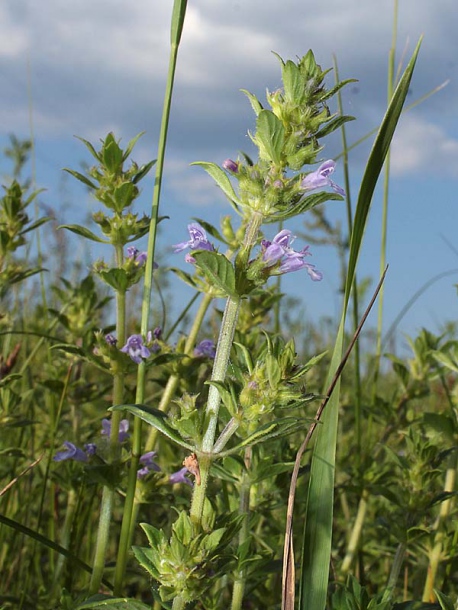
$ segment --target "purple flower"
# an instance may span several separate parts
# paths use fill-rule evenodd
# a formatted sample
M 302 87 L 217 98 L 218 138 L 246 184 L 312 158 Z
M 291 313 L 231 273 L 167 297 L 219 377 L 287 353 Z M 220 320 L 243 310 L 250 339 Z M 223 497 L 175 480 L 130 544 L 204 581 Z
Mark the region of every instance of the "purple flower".
M 105 340 L 107 344 L 114 347 L 115 345 L 116 347 L 117 340 L 112 334 L 108 334 L 105 336 Z
M 139 461 L 143 467 L 137 470 L 137 478 L 142 478 L 148 474 L 152 471 L 158 472 L 162 469 L 154 462 L 154 458 L 157 456 L 157 452 L 151 451 L 144 454 L 140 457 Z
M 97 451 L 97 447 L 96 444 L 92 443 L 88 443 L 84 445 L 85 452 L 87 456 L 91 456 L 95 455 Z
M 214 359 L 216 353 L 216 349 L 215 345 L 213 341 L 209 339 L 203 339 L 195 348 L 193 354 L 196 357 L 206 357 Z
M 334 172 L 336 163 L 332 160 L 328 160 L 323 163 L 320 166 L 317 170 L 308 174 L 301 182 L 301 187 L 305 190 L 312 190 L 329 186 L 337 193 L 345 197 L 346 195 L 345 190 L 335 183 L 330 179 L 330 175 Z
M 129 427 L 129 423 L 127 419 L 122 419 L 119 424 L 119 434 L 118 439 L 120 443 L 121 443 L 128 439 L 130 435 L 129 435 L 128 431 Z M 101 434 L 109 437 L 111 434 L 111 430 L 112 424 L 111 420 L 106 419 L 102 419 L 102 430 Z
M 152 332 L 153 337 L 157 340 L 160 340 L 162 335 L 162 328 L 158 326 Z
M 68 441 L 64 441 L 63 444 L 66 448 L 65 450 L 56 453 L 53 460 L 58 462 L 70 459 L 77 461 L 83 462 L 87 462 L 88 458 L 85 452 L 77 447 L 72 443 Z
M 175 254 L 189 248 L 192 250 L 204 250 L 213 251 L 214 249 L 213 245 L 208 241 L 207 236 L 205 231 L 199 224 L 195 223 L 188 224 L 188 232 L 190 236 L 190 240 L 186 242 L 181 242 L 173 246 Z
M 127 248 L 127 255 L 129 259 L 135 259 L 138 253 L 139 253 L 138 249 L 134 246 L 130 246 L 128 247 Z
M 278 269 L 275 269 L 272 275 L 277 275 L 296 271 L 305 268 L 307 272 L 313 281 L 320 281 L 322 278 L 322 274 L 316 270 L 314 265 L 305 261 L 304 258 L 311 255 L 309 251 L 309 246 L 305 246 L 302 250 L 298 252 L 292 249 L 291 246 L 295 238 L 290 230 L 284 229 L 273 238 L 272 242 L 264 239 L 261 244 L 263 252 L 262 259 L 266 264 L 267 267 L 272 267 L 280 262 Z
M 141 252 L 134 246 L 129 246 L 127 249 L 127 255 L 129 259 L 133 259 L 138 266 L 142 266 L 146 263 L 147 257 L 147 252 Z M 154 267 L 155 269 L 159 266 L 154 262 Z
M 169 481 L 167 481 L 171 484 L 184 483 L 192 487 L 193 487 L 193 482 L 184 475 L 188 472 L 188 470 L 185 466 L 183 468 L 176 472 L 171 474 L 169 477 Z
M 126 344 L 120 351 L 127 353 L 134 362 L 138 364 L 142 362 L 142 358 L 148 358 L 151 353 L 149 349 L 143 344 L 143 339 L 141 335 L 131 335 L 127 340 Z
M 233 173 L 238 173 L 238 164 L 232 160 L 231 159 L 227 159 L 221 164 L 224 169 Z

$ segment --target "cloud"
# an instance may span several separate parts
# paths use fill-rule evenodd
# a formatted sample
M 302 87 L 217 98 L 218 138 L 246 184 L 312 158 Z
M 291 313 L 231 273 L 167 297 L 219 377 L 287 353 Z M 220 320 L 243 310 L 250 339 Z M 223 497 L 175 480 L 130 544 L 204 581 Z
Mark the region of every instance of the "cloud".
M 337 54 L 341 78 L 356 77 L 360 83 L 343 90 L 344 111 L 358 118 L 349 128 L 353 140 L 370 130 L 381 120 L 386 103 L 385 79 L 388 48 L 391 42 L 392 0 L 329 0 L 325 3 L 285 0 L 280 8 L 274 0 L 230 1 L 194 0 L 188 7 L 178 64 L 169 143 L 175 158 L 189 162 L 198 158 L 221 160 L 248 145 L 246 134 L 254 125 L 253 115 L 240 89 L 245 87 L 263 100 L 266 87 L 273 90 L 280 85 L 280 67 L 270 51 L 276 51 L 284 58 L 302 55 L 311 47 L 323 67 L 331 66 L 333 53 Z M 0 6 L 0 74 L 2 78 L 2 95 L 0 99 L 0 123 L 4 134 L 12 131 L 27 136 L 29 129 L 29 86 L 37 138 L 68 139 L 77 134 L 91 140 L 100 138 L 111 129 L 125 140 L 146 129 L 148 138 L 157 138 L 169 52 L 169 37 L 172 2 L 105 0 L 80 0 L 70 3 L 59 0 L 46 0 L 46 11 L 34 0 L 17 0 Z M 425 39 L 412 84 L 412 101 L 449 77 L 458 56 L 458 42 L 450 17 L 455 11 L 454 0 L 441 0 L 440 10 L 429 0 L 404 0 L 400 5 L 398 41 L 401 49 L 409 36 L 411 50 L 421 31 L 425 29 Z M 458 102 L 458 89 L 453 81 L 447 89 L 427 102 L 428 108 L 436 110 L 434 121 L 438 131 L 430 135 L 437 150 L 454 155 L 454 141 L 446 138 L 445 123 L 454 119 L 452 113 Z M 420 168 L 419 151 L 415 146 L 408 160 L 402 153 L 399 162 L 400 173 Z M 401 121 L 402 133 L 407 134 L 408 119 Z M 30 64 L 30 84 L 27 67 L 28 60 Z
M 402 176 L 420 174 L 430 177 L 432 173 L 444 177 L 458 178 L 458 139 L 454 139 L 443 127 L 416 116 L 406 115 L 401 118 L 393 143 L 391 158 L 391 169 L 393 176 Z

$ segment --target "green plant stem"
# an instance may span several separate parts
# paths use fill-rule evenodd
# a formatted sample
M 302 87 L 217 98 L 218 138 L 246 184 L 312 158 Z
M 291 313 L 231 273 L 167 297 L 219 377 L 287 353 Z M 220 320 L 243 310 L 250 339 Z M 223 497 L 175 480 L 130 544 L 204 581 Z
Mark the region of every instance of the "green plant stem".
M 249 521 L 250 503 L 251 479 L 252 447 L 246 447 L 244 459 L 246 470 L 243 472 L 240 489 L 239 508 L 239 514 L 244 516 L 239 535 L 239 548 L 246 542 L 249 536 Z M 246 568 L 239 569 L 235 576 L 231 606 L 231 610 L 241 610 L 246 584 Z
M 90 582 L 89 591 L 91 595 L 98 592 L 104 572 L 105 560 L 109 537 L 109 533 L 114 497 L 114 489 L 105 485 L 103 490 L 93 566 L 93 571 Z M 124 345 L 126 338 L 126 292 L 116 291 L 116 332 L 119 345 Z M 108 463 L 112 464 L 119 458 L 119 426 L 122 416 L 122 411 L 116 411 L 112 413 Z M 124 395 L 124 374 L 121 370 L 114 374 L 113 385 L 113 405 L 123 404 Z M 123 246 L 115 246 L 117 267 L 123 266 Z
M 367 511 L 369 493 L 364 489 L 359 504 L 356 518 L 353 526 L 348 545 L 347 551 L 342 564 L 341 571 L 343 575 L 347 574 L 351 568 L 358 547 L 365 518 Z
M 105 557 L 108 540 L 108 533 L 111 520 L 113 501 L 113 491 L 106 486 L 103 489 L 102 497 L 99 520 L 99 525 L 96 544 L 94 561 L 89 590 L 89 595 L 94 595 L 99 591 L 100 585 L 103 575 L 105 564 Z
M 429 564 L 422 599 L 423 602 L 432 602 L 436 601 L 434 590 L 437 573 L 441 559 L 444 543 L 446 536 L 441 526 L 448 516 L 451 509 L 452 498 L 448 498 L 441 503 L 440 511 L 435 526 L 436 533 L 435 536 L 434 545 L 429 555 Z M 450 457 L 446 473 L 444 487 L 444 492 L 452 492 L 455 490 L 458 461 L 455 452 Z
M 204 455 L 200 461 L 201 485 L 195 485 L 190 515 L 193 520 L 200 523 L 203 511 L 209 472 L 212 460 L 211 456 L 215 439 L 221 397 L 216 387 L 211 384 L 206 409 L 205 428 L 201 450 Z M 240 297 L 231 296 L 227 300 L 222 322 L 211 379 L 213 381 L 224 381 L 226 373 L 240 306 Z
M 68 495 L 65 513 L 65 518 L 60 537 L 60 545 L 67 549 L 69 548 L 71 532 L 77 504 L 77 495 L 75 489 L 70 489 Z M 63 555 L 59 555 L 53 574 L 53 588 L 52 599 L 59 597 L 61 592 L 60 587 L 60 578 L 66 559 Z
M 200 524 L 202 517 L 206 494 L 209 472 L 214 455 L 213 454 L 221 396 L 215 385 L 210 385 L 205 417 L 204 430 L 199 467 L 200 467 L 201 485 L 195 485 L 190 513 L 191 519 L 195 522 Z M 239 314 L 241 297 L 237 296 L 230 296 L 227 300 L 220 330 L 212 374 L 211 381 L 224 381 L 228 365 L 231 348 Z M 247 227 L 243 243 L 240 251 L 236 258 L 235 266 L 243 272 L 248 262 L 251 250 L 256 241 L 263 219 L 261 214 L 255 213 L 252 217 Z
M 155 250 L 159 212 L 159 207 L 164 163 L 172 98 L 179 45 L 187 6 L 187 0 L 175 0 L 172 17 L 171 34 L 171 47 L 168 72 L 159 139 L 155 182 L 154 186 L 145 270 L 141 322 L 141 335 L 146 336 L 149 330 Z M 129 471 L 127 492 L 125 500 L 115 575 L 115 595 L 121 593 L 122 589 L 131 537 L 138 466 L 141 453 L 141 437 L 142 423 L 139 418 L 135 418 L 132 445 L 132 457 Z M 146 371 L 145 363 L 141 363 L 138 368 L 136 398 L 136 403 L 144 403 Z
M 398 545 L 395 555 L 393 563 L 388 580 L 388 582 L 382 598 L 382 603 L 388 601 L 392 599 L 393 592 L 397 583 L 404 559 L 407 548 L 406 542 L 403 542 Z
M 386 267 L 387 235 L 389 191 L 390 159 L 390 150 L 388 150 L 385 161 L 384 178 L 382 217 L 381 234 L 380 275 Z M 397 30 L 398 0 L 394 1 L 394 12 L 392 32 L 392 44 L 389 54 L 388 67 L 387 92 L 388 106 L 393 98 L 395 82 L 395 61 Z M 377 382 L 379 371 L 382 349 L 383 314 L 384 300 L 384 287 L 383 285 L 378 298 L 378 307 L 377 328 L 375 354 L 375 374 L 373 386 L 373 396 L 375 400 Z
M 356 449 L 356 457 L 359 466 L 361 459 L 362 433 L 362 398 L 361 377 L 360 352 L 359 341 L 354 346 L 354 402 Z M 340 130 L 342 138 L 342 150 L 344 170 L 344 180 L 346 195 L 345 201 L 346 205 L 347 227 L 348 234 L 350 237 L 353 230 L 353 217 L 350 186 L 349 170 L 348 146 L 345 123 Z M 353 282 L 352 297 L 352 309 L 351 313 L 352 317 L 353 331 L 355 332 L 358 326 L 359 322 L 358 284 L 356 272 L 355 273 Z M 337 95 L 338 110 L 339 114 L 344 115 L 341 91 L 340 89 Z M 334 62 L 335 79 L 336 85 L 339 81 L 339 74 L 337 60 L 334 55 Z
M 197 337 L 208 309 L 213 299 L 210 294 L 204 294 L 195 317 L 184 347 L 184 354 L 191 355 L 196 342 Z M 158 407 L 158 409 L 165 412 L 174 396 L 176 390 L 180 379 L 179 375 L 171 375 L 168 380 L 161 397 Z M 157 436 L 157 430 L 151 426 L 145 446 L 145 451 L 151 451 L 154 447 Z

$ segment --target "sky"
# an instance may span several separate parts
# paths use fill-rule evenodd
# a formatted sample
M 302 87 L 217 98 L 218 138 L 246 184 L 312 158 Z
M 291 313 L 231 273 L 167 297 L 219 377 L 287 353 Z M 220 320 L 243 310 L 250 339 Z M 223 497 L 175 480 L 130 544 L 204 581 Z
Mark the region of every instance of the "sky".
M 160 213 L 171 218 L 163 223 L 159 246 L 162 257 L 175 266 L 181 264 L 180 255 L 172 254 L 170 245 L 187 239 L 186 224 L 195 216 L 216 224 L 232 210 L 217 187 L 201 168 L 189 165 L 198 159 L 218 163 L 243 151 L 253 152 L 247 133 L 254 128 L 254 114 L 241 89 L 248 89 L 264 102 L 266 89 L 275 90 L 281 85 L 279 64 L 273 51 L 286 60 L 302 56 L 311 48 L 322 68 L 332 67 L 335 55 L 341 79 L 356 78 L 342 91 L 344 111 L 357 119 L 346 126 L 348 143 L 356 142 L 379 124 L 386 109 L 387 64 L 393 29 L 394 0 L 328 0 L 325 4 L 303 0 L 225 0 L 189 0 L 178 61 Z M 0 5 L 0 147 L 7 146 L 10 133 L 36 141 L 32 167 L 37 187 L 47 189 L 39 198 L 63 222 L 86 222 L 88 214 L 100 208 L 73 178 L 61 171 L 64 166 L 80 170 L 82 162 L 91 163 L 90 156 L 75 134 L 96 143 L 111 130 L 125 144 L 138 133 L 145 131 L 132 156 L 139 164 L 155 158 L 168 62 L 172 0 L 80 0 L 70 3 L 59 0 L 4 0 Z M 392 147 L 387 259 L 390 266 L 386 282 L 384 329 L 388 329 L 415 293 L 431 280 L 431 285 L 416 301 L 399 323 L 399 332 L 413 336 L 423 327 L 438 333 L 445 322 L 457 319 L 458 246 L 456 239 L 458 222 L 457 191 L 458 179 L 458 49 L 456 0 L 399 0 L 396 65 L 405 66 L 421 34 L 424 38 L 407 103 L 412 104 L 438 87 L 438 91 L 403 115 Z M 282 289 L 300 299 L 310 320 L 339 313 L 339 263 L 332 246 L 314 246 L 312 261 L 325 277 L 321 283 L 312 283 L 304 271 L 286 277 Z M 379 275 L 379 265 L 382 189 L 376 191 L 361 256 L 358 277 L 371 278 L 373 287 Z M 373 139 L 369 139 L 350 152 L 351 199 L 354 203 Z M 137 210 L 148 213 L 151 202 L 153 175 L 145 180 Z M 344 203 L 330 202 L 326 209 L 330 221 L 345 223 Z M 322 160 L 337 157 L 342 150 L 339 137 L 328 140 Z M 286 225 L 297 234 L 304 230 L 302 218 L 297 218 Z M 342 185 L 342 166 L 338 164 L 334 180 Z M 5 176 L 11 167 L 1 159 L 0 173 Z

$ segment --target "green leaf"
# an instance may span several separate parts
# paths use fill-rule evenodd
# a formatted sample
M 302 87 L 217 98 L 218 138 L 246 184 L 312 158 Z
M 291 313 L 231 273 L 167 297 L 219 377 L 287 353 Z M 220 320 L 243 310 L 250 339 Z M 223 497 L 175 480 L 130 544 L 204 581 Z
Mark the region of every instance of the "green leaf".
M 174 3 L 171 24 L 171 45 L 175 47 L 179 46 L 184 23 L 187 5 L 187 0 L 175 0 Z
M 215 164 L 210 162 L 197 161 L 192 163 L 191 165 L 197 165 L 202 167 L 215 181 L 225 194 L 236 211 L 238 211 L 238 207 L 241 203 L 234 190 L 231 182 L 228 176 L 222 168 Z
M 213 225 L 202 219 L 197 217 L 193 217 L 192 219 L 199 223 L 205 230 L 206 232 L 223 243 L 227 245 L 229 245 L 227 241 L 222 235 Z
M 37 228 L 47 222 L 51 220 L 51 217 L 42 217 L 35 222 L 27 226 L 24 230 L 20 232 L 20 235 L 23 235 Z
M 137 184 L 141 179 L 147 175 L 156 162 L 156 160 L 153 160 L 148 163 L 140 167 L 139 171 L 132 177 L 132 182 L 133 184 Z
M 94 569 L 70 551 L 46 537 L 26 526 L 0 514 L 0 523 L 16 532 L 21 534 L 29 538 L 45 548 L 51 549 L 68 559 L 69 564 L 79 568 L 91 574 Z M 114 587 L 103 577 L 102 581 L 111 591 Z
M 108 134 L 103 147 L 103 162 L 105 166 L 111 174 L 116 174 L 121 168 L 123 161 L 123 154 L 121 149 L 118 144 L 115 140 L 113 134 Z
M 113 196 L 116 203 L 116 208 L 119 213 L 125 208 L 132 204 L 132 202 L 138 194 L 138 190 L 136 186 L 131 182 L 125 182 L 114 189 Z
M 247 96 L 256 115 L 257 117 L 259 114 L 263 109 L 263 107 L 255 95 L 244 89 L 241 89 L 241 93 L 242 92 Z
M 193 277 L 189 274 L 180 269 L 173 267 L 169 269 L 174 273 L 184 282 L 191 287 L 196 290 L 199 290 L 199 288 L 194 281 Z
M 283 65 L 282 78 L 284 85 L 285 98 L 287 102 L 301 101 L 304 94 L 304 78 L 301 73 L 299 68 L 293 61 L 289 60 Z
M 127 273 L 125 269 L 115 268 L 106 271 L 102 270 L 97 272 L 101 279 L 117 291 L 125 292 L 129 287 L 129 281 Z
M 285 137 L 285 131 L 282 123 L 274 113 L 268 110 L 262 110 L 257 117 L 256 128 L 256 134 L 253 139 L 259 147 L 259 153 L 261 158 L 271 161 L 277 165 L 281 164 Z
M 81 604 L 77 605 L 74 610 L 91 610 L 95 609 L 114 610 L 150 610 L 152 605 L 147 605 L 142 602 L 128 598 L 110 597 L 104 596 L 101 600 L 102 595 L 99 594 Z
M 191 451 L 195 451 L 195 447 L 183 440 L 176 431 L 167 422 L 168 418 L 166 414 L 159 410 L 147 405 L 141 404 L 125 404 L 121 405 L 117 405 L 108 409 L 111 411 L 126 411 L 141 419 L 161 432 L 176 444 L 185 448 Z
M 223 291 L 229 296 L 236 296 L 235 287 L 235 272 L 232 264 L 225 256 L 216 252 L 202 250 L 191 253 L 196 261 L 196 265 L 204 274 L 211 285 L 216 287 Z
M 219 457 L 225 457 L 233 453 L 237 452 L 246 447 L 255 445 L 269 440 L 275 438 L 280 438 L 300 429 L 307 425 L 309 425 L 311 420 L 303 418 L 299 419 L 295 417 L 288 417 L 264 424 L 257 429 L 256 432 L 248 436 L 240 443 L 229 449 L 219 453 Z
M 106 243 L 106 244 L 110 243 L 109 241 L 101 238 L 96 235 L 88 229 L 86 227 L 74 224 L 69 225 L 61 225 L 57 228 L 62 229 L 66 229 L 70 231 L 87 239 L 97 242 L 102 243 Z
M 131 153 L 138 140 L 143 136 L 145 132 L 143 131 L 130 140 L 122 157 L 122 161 L 125 162 Z
M 343 201 L 343 197 L 335 193 L 330 193 L 322 191 L 322 192 L 315 193 L 308 195 L 302 199 L 297 204 L 282 212 L 279 212 L 264 219 L 264 223 L 270 223 L 282 221 L 294 217 L 307 211 L 325 202 L 333 200 Z
M 102 162 L 102 158 L 100 154 L 98 153 L 97 152 L 91 143 L 83 138 L 78 136 L 74 136 L 78 139 L 85 144 L 88 149 L 94 158 L 101 163 Z M 69 171 L 71 170 L 67 170 L 65 171 Z
M 315 135 L 316 139 L 321 139 L 339 128 L 347 122 L 355 120 L 355 117 L 345 115 L 345 116 L 340 115 L 335 117 L 325 124 Z
M 302 546 L 302 568 L 299 610 L 312 610 L 325 608 L 327 598 L 332 537 L 335 463 L 338 422 L 340 382 L 338 382 L 324 412 L 321 420 L 323 424 L 319 429 L 313 454 L 307 502 L 306 521 Z M 381 125 L 373 146 L 361 184 L 351 238 L 349 259 L 342 315 L 333 355 L 325 387 L 328 387 L 340 363 L 342 356 L 346 313 L 361 245 L 373 194 L 406 98 L 421 43 L 421 38 L 397 87 Z
M 69 173 L 77 179 L 93 190 L 95 190 L 99 187 L 96 185 L 90 180 L 85 176 L 79 172 L 72 170 L 68 168 L 63 168 L 63 171 L 65 171 Z

